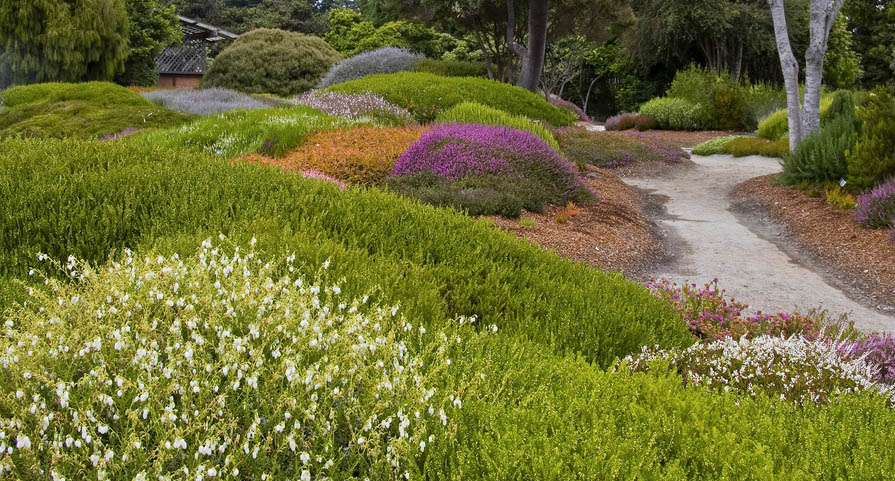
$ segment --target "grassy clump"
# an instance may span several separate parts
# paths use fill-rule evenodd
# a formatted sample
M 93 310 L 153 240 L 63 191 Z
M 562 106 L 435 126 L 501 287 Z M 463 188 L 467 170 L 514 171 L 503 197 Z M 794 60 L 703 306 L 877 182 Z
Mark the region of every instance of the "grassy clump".
M 295 253 L 309 278 L 326 259 L 332 259 L 335 278 L 353 273 L 354 287 L 344 292 L 353 298 L 368 294 L 388 304 L 400 304 L 409 320 L 433 326 L 457 315 L 476 316 L 482 322 L 563 351 L 579 352 L 601 366 L 646 344 L 676 345 L 686 343 L 689 336 L 676 313 L 618 274 L 603 273 L 566 261 L 529 243 L 512 238 L 483 222 L 376 190 L 339 190 L 336 186 L 245 163 L 233 165 L 199 153 L 171 150 L 150 144 L 138 150 L 123 142 L 104 144 L 93 142 L 8 140 L 0 143 L 0 184 L 0 277 L 24 277 L 40 250 L 58 259 L 71 255 L 96 263 L 130 249 L 158 248 L 163 255 L 192 248 L 207 237 L 223 233 L 244 241 L 255 232 L 259 248 L 270 254 Z
M 215 155 L 230 159 L 252 153 L 256 153 L 276 157 L 281 157 L 301 144 L 312 132 L 364 124 L 366 122 L 333 117 L 311 108 L 302 106 L 285 109 L 248 110 L 239 110 L 204 118 L 175 129 L 133 136 L 129 141 L 144 148 L 157 145 L 161 146 L 183 148 Z
M 560 152 L 560 147 L 551 132 L 541 124 L 532 121 L 525 117 L 511 115 L 497 109 L 492 108 L 473 102 L 463 102 L 438 116 L 437 121 L 443 123 L 473 123 L 485 125 L 503 126 L 532 133 L 540 138 L 556 151 Z
M 715 138 L 698 145 L 692 149 L 692 154 L 705 156 L 729 153 L 727 152 L 726 145 L 733 140 L 741 137 L 735 135 L 731 136 L 727 136 Z
M 788 140 L 784 139 L 773 141 L 769 141 L 765 139 L 753 137 L 738 137 L 726 143 L 723 149 L 728 153 L 738 157 L 754 155 L 783 158 L 789 154 L 789 147 Z
M 129 89 L 106 82 L 90 82 L 79 84 L 51 83 L 12 87 L 0 93 L 0 137 L 76 138 L 97 139 L 131 129 L 167 128 L 189 122 L 194 116 L 170 110 L 152 103 Z
M 438 115 L 463 102 L 470 101 L 501 110 L 512 115 L 522 116 L 556 126 L 564 126 L 571 125 L 575 119 L 571 113 L 550 104 L 542 97 L 519 87 L 485 79 L 460 77 L 445 77 L 428 73 L 405 72 L 395 74 L 375 75 L 339 84 L 329 88 L 328 90 L 345 93 L 359 93 L 370 92 L 384 97 L 387 101 L 407 109 L 419 122 L 430 122 L 436 119 Z

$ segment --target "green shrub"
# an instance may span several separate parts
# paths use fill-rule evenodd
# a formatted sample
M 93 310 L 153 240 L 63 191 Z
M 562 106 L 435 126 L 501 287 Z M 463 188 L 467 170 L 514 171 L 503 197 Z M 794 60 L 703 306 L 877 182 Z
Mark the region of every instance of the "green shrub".
M 727 136 L 715 138 L 698 145 L 692 149 L 692 154 L 705 156 L 729 153 L 725 147 L 728 143 L 735 139 L 741 138 L 741 136 L 731 135 L 733 136 Z
M 659 128 L 670 130 L 703 130 L 711 128 L 711 114 L 701 105 L 682 98 L 665 97 L 652 99 L 641 106 L 639 111 L 640 115 L 647 115 L 656 119 Z
M 858 108 L 857 112 L 862 124 L 862 129 L 855 142 L 854 147 L 846 151 L 845 157 L 848 168 L 848 181 L 852 189 L 859 190 L 870 189 L 888 177 L 895 175 L 895 96 L 879 87 L 868 99 L 865 106 Z
M 227 88 L 250 93 L 271 93 L 283 96 L 295 95 L 314 88 L 328 72 L 330 68 L 341 60 L 339 53 L 318 37 L 280 30 L 262 28 L 246 33 L 226 48 L 215 58 L 203 79 L 203 86 Z
M 556 126 L 564 126 L 571 125 L 575 119 L 572 114 L 547 102 L 543 97 L 518 87 L 486 79 L 470 78 L 444 77 L 428 73 L 406 72 L 394 74 L 370 76 L 332 86 L 327 90 L 345 93 L 357 93 L 370 92 L 381 96 L 390 102 L 409 110 L 419 122 L 431 122 L 441 113 L 464 101 L 474 102 L 504 111 L 512 115 L 519 115 Z
M 739 85 L 728 74 L 718 75 L 713 71 L 694 66 L 687 69 L 678 71 L 672 84 L 666 95 L 672 98 L 681 98 L 702 106 L 708 119 L 705 128 L 716 130 L 749 130 L 755 127 L 750 112 L 745 89 Z
M 800 143 L 792 154 L 783 162 L 784 171 L 780 178 L 781 182 L 791 185 L 807 182 L 818 184 L 837 182 L 841 179 L 848 177 L 849 169 L 846 159 L 846 151 L 853 148 L 859 132 L 861 124 L 854 110 L 854 104 L 850 103 L 851 107 L 843 111 L 834 120 L 827 122 L 816 132 Z
M 330 272 L 335 280 L 352 273 L 353 287 L 343 289 L 348 299 L 370 295 L 373 302 L 400 306 L 407 318 L 432 328 L 458 315 L 475 316 L 485 325 L 495 324 L 502 330 L 567 352 L 579 352 L 603 367 L 644 345 L 681 346 L 689 341 L 686 327 L 672 310 L 618 274 L 601 272 L 571 262 L 500 231 L 486 223 L 374 189 L 339 190 L 337 186 L 255 165 L 229 163 L 200 153 L 172 150 L 150 143 L 139 148 L 120 142 L 37 141 L 12 139 L 0 142 L 0 272 L 0 278 L 25 278 L 39 251 L 61 260 L 71 255 L 97 264 L 120 256 L 126 247 L 140 252 L 153 247 L 162 255 L 191 250 L 203 240 L 222 232 L 245 244 L 253 234 L 258 238 L 258 249 L 270 255 L 294 254 L 303 268 L 296 273 L 312 280 L 319 265 L 331 258 Z
M 0 92 L 0 138 L 17 136 L 43 138 L 57 138 L 72 137 L 97 139 L 127 130 L 175 127 L 196 117 L 173 111 L 150 102 L 131 90 L 111 83 L 101 82 L 90 82 L 77 84 L 52 83 L 13 87 Z
M 760 138 L 771 140 L 778 140 L 788 138 L 788 114 L 785 107 L 773 113 L 759 122 L 757 134 Z M 834 99 L 830 96 L 824 95 L 821 100 L 820 111 L 822 122 L 826 119 L 828 110 Z
M 453 60 L 436 60 L 427 58 L 416 63 L 414 67 L 414 71 L 430 73 L 442 76 L 453 77 L 487 77 L 487 69 L 483 62 L 473 62 Z
M 145 148 L 156 145 L 179 148 L 184 148 L 229 159 L 252 153 L 259 153 L 269 156 L 280 157 L 300 145 L 312 132 L 360 125 L 365 122 L 329 116 L 304 105 L 290 108 L 255 110 L 238 110 L 204 118 L 175 129 L 152 132 L 134 136 L 127 141 Z
M 502 126 L 529 132 L 539 137 L 555 150 L 560 153 L 560 146 L 550 131 L 542 125 L 521 116 L 513 116 L 502 111 L 472 102 L 463 102 L 438 116 L 437 121 L 441 123 L 474 123 L 488 125 Z
M 769 141 L 765 139 L 753 137 L 738 137 L 731 140 L 725 144 L 724 149 L 727 153 L 740 157 L 755 155 L 784 158 L 789 154 L 789 147 L 788 140 L 784 139 L 776 141 Z

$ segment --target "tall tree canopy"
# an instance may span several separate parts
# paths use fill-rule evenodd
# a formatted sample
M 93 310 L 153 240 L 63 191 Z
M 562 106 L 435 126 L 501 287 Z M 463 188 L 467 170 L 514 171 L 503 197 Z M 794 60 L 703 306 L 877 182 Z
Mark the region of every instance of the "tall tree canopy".
M 889 81 L 895 76 L 895 68 L 890 68 L 895 62 L 895 3 L 891 0 L 848 0 L 843 7 L 843 14 L 847 21 L 848 29 L 853 35 L 853 49 L 861 54 L 861 66 L 864 74 L 861 82 L 866 88 Z
M 165 47 L 179 43 L 182 38 L 182 31 L 173 6 L 162 7 L 157 0 L 126 0 L 126 5 L 130 26 L 128 36 L 128 52 L 123 72 L 116 77 L 116 82 L 125 85 L 138 85 L 147 86 L 154 85 L 159 77 L 156 68 L 155 59 Z
M 124 0 L 3 0 L 0 5 L 0 86 L 51 81 L 110 80 L 122 70 L 127 53 L 128 18 Z

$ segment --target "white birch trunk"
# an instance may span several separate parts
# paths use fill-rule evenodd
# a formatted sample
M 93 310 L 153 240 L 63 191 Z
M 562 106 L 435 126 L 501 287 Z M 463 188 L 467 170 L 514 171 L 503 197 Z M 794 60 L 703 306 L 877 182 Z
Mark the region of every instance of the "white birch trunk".
M 791 48 L 783 0 L 768 0 L 770 4 L 778 52 L 782 70 L 787 98 L 787 107 L 789 130 L 789 139 L 790 151 L 794 151 L 797 145 L 802 139 L 802 133 L 801 106 L 799 90 L 799 67 Z

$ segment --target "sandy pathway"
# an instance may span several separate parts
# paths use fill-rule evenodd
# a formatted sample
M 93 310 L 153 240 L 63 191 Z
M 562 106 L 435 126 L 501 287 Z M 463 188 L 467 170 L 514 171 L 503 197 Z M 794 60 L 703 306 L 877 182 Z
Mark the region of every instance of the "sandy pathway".
M 780 171 L 779 160 L 756 156 L 740 158 L 724 155 L 705 157 L 693 155 L 696 166 L 665 177 L 649 178 L 627 178 L 625 182 L 654 194 L 667 197 L 667 214 L 658 220 L 659 227 L 680 241 L 674 261 L 650 274 L 680 282 L 688 281 L 703 284 L 717 278 L 730 295 L 766 312 L 790 312 L 798 309 L 804 312 L 813 307 L 822 307 L 837 315 L 850 311 L 857 326 L 869 330 L 895 331 L 895 317 L 864 307 L 827 283 L 820 275 L 796 262 L 773 243 L 762 238 L 740 222 L 729 209 L 731 205 L 728 195 L 734 186 L 751 178 Z

